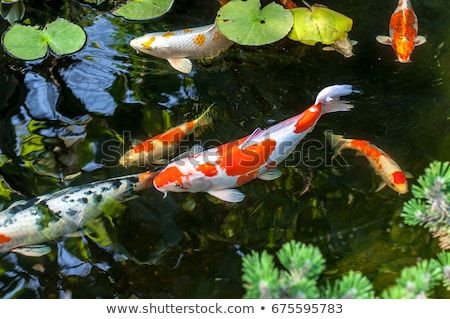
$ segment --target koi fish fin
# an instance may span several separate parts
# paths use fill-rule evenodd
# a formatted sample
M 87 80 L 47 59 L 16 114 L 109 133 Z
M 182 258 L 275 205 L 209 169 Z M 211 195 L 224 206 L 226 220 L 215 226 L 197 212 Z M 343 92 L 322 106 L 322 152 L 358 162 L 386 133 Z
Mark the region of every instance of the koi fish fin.
M 413 178 L 414 176 L 409 172 L 404 172 L 406 178 L 409 179 Z
M 234 203 L 241 202 L 244 200 L 245 196 L 243 193 L 235 189 L 225 189 L 223 190 L 213 190 L 206 192 L 209 194 L 223 201 Z
M 31 246 L 26 246 L 13 249 L 12 252 L 20 254 L 25 256 L 32 257 L 40 257 L 45 255 L 51 252 L 51 248 L 49 246 L 43 245 L 29 245 Z
M 247 138 L 239 147 L 239 149 L 244 149 L 254 144 L 258 143 L 260 138 L 264 137 L 265 133 L 265 131 L 258 127 L 258 128 L 255 129 Z
M 192 63 L 189 59 L 185 58 L 180 58 L 178 59 L 167 59 L 171 66 L 178 71 L 183 73 L 187 74 L 191 73 L 192 69 Z
M 380 44 L 388 45 L 392 45 L 392 39 L 390 37 L 386 36 L 377 36 L 376 39 Z
M 426 38 L 423 36 L 417 36 L 414 42 L 415 44 L 415 46 L 419 46 L 427 42 Z
M 194 121 L 195 125 L 195 128 L 194 135 L 197 136 L 203 132 L 205 128 L 211 125 L 217 115 L 217 111 L 215 107 L 215 103 L 213 103 Z
M 174 162 L 182 159 L 194 156 L 204 151 L 204 148 L 199 144 L 194 144 L 189 151 L 184 152 L 180 154 L 176 157 L 171 160 L 170 162 Z
M 327 47 L 323 47 L 322 50 L 325 51 L 336 51 L 334 47 L 330 46 L 325 46 Z
M 269 181 L 274 180 L 280 177 L 281 177 L 282 173 L 280 169 L 278 168 L 273 168 L 258 176 L 257 178 L 265 181 Z
M 331 131 L 327 131 L 324 133 L 327 140 L 333 148 L 333 153 L 334 153 L 332 157 L 333 159 L 341 154 L 342 150 L 346 147 L 347 138 L 346 140 L 344 137 L 345 136 L 332 134 Z
M 341 96 L 345 96 L 353 93 L 357 93 L 357 91 L 354 91 L 351 85 L 333 85 L 335 86 L 330 86 L 323 89 L 318 95 L 316 99 L 315 105 L 322 104 L 323 108 L 322 114 L 336 112 L 344 111 L 348 111 L 353 108 L 353 105 L 346 101 L 339 100 Z
M 159 159 L 152 159 L 151 162 L 153 164 L 160 165 L 164 165 L 168 163 L 169 161 L 166 159 L 162 159 L 163 158 Z
M 358 44 L 359 42 L 355 40 L 349 40 L 351 45 L 354 46 Z
M 378 192 L 385 188 L 387 186 L 386 182 L 382 181 L 381 181 L 379 185 L 375 191 L 376 192 Z

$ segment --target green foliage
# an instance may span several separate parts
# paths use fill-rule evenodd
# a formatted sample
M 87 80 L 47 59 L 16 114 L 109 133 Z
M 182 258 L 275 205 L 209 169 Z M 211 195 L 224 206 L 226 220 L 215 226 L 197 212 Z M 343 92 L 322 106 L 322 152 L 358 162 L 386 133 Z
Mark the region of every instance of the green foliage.
M 309 8 L 296 8 L 291 10 L 294 17 L 294 22 L 292 30 L 288 36 L 290 39 L 301 42 L 308 45 L 314 45 L 318 42 L 325 44 L 332 44 L 339 40 L 347 37 L 349 32 L 352 28 L 353 22 L 350 18 L 344 15 L 320 5 L 314 5 Z
M 273 257 L 266 252 L 259 253 L 255 252 L 243 257 L 243 279 L 246 290 L 245 298 L 322 298 L 345 299 L 366 299 L 375 297 L 374 289 L 372 283 L 360 272 L 350 271 L 340 279 L 333 282 L 328 282 L 322 287 L 318 287 L 320 275 L 324 269 L 325 260 L 318 248 L 313 246 L 292 241 L 283 245 L 277 254 L 280 264 L 286 268 L 282 270 L 275 267 Z M 401 272 L 400 277 L 396 280 L 396 284 L 381 293 L 381 298 L 424 298 L 432 295 L 433 289 L 442 283 L 450 290 L 450 253 L 443 253 L 438 255 L 438 259 L 424 260 L 414 266 L 405 268 Z
M 23 2 L 24 1 L 15 1 L 13 2 L 5 2 L 7 3 L 2 2 L 0 5 L 0 15 L 3 19 L 7 20 L 10 24 L 14 24 L 15 22 L 20 21 L 23 17 L 25 13 L 25 6 Z
M 421 225 L 425 227 L 440 239 L 440 244 L 443 249 L 450 249 L 450 162 L 440 162 L 436 161 L 431 163 L 429 167 L 425 169 L 425 173 L 418 178 L 418 185 L 413 185 L 412 190 L 413 198 L 404 204 L 402 216 L 406 224 L 414 226 Z
M 259 0 L 249 0 L 245 1 L 239 0 L 235 0 L 229 2 L 220 9 L 217 15 L 216 22 L 221 33 L 232 41 L 242 45 L 266 45 L 280 40 L 288 34 L 293 24 L 293 17 L 289 10 L 285 9 L 280 5 L 273 2 L 261 9 L 261 4 Z
M 79 26 L 64 19 L 59 18 L 53 22 L 48 24 L 42 31 L 36 26 L 26 26 L 18 24 L 14 24 L 4 35 L 2 40 L 5 50 L 14 57 L 25 60 L 33 60 L 43 58 L 47 54 L 48 46 L 56 55 L 64 55 L 73 53 L 81 49 L 84 45 L 86 41 L 86 35 L 83 29 Z
M 139 21 L 143 21 L 153 19 L 161 16 L 168 12 L 171 8 L 173 6 L 174 0 L 128 0 L 125 4 L 112 12 L 117 16 L 119 16 L 129 20 Z

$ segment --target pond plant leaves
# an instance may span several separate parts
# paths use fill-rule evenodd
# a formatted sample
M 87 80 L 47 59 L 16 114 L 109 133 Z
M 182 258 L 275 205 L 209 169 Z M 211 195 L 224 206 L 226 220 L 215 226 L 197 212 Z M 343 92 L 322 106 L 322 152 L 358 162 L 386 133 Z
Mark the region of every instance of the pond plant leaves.
M 280 40 L 286 36 L 292 28 L 293 22 L 293 17 L 290 11 L 278 4 L 273 2 L 262 8 L 259 0 L 235 0 L 229 2 L 220 9 L 216 18 L 216 22 L 221 33 L 232 41 L 242 45 L 251 45 L 255 46 L 273 43 Z
M 325 44 L 332 44 L 341 39 L 346 38 L 353 25 L 352 19 L 342 14 L 321 5 L 316 4 L 308 8 L 296 8 L 291 10 L 294 17 L 294 22 L 292 30 L 288 36 L 292 40 L 301 42 L 308 45 L 314 45 L 318 42 Z
M 174 0 L 128 0 L 124 5 L 113 11 L 114 15 L 122 17 L 128 20 L 141 21 L 153 19 L 161 16 L 168 12 L 172 7 L 174 3 Z
M 26 26 L 18 24 L 12 25 L 5 33 L 2 40 L 2 44 L 7 52 L 18 59 L 27 60 L 34 60 L 42 58 L 46 56 L 49 47 L 57 56 L 65 55 L 73 53 L 81 49 L 84 45 L 86 41 L 86 35 L 83 29 L 79 26 L 59 17 L 58 19 L 46 25 L 45 29 L 41 30 L 36 26 Z
M 25 6 L 23 2 L 24 1 L 16 1 L 14 2 L 2 2 L 0 5 L 0 15 L 3 19 L 7 20 L 10 24 L 14 24 L 15 22 L 20 21 L 23 17 L 25 13 Z

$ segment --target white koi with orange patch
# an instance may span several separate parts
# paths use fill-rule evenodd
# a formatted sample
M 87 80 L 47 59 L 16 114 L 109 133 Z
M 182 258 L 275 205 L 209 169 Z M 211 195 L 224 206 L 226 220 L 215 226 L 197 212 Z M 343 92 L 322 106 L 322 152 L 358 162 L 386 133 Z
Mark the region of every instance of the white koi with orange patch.
M 408 187 L 407 176 L 396 162 L 391 157 L 378 147 L 365 140 L 351 139 L 347 139 L 340 135 L 334 135 L 327 132 L 326 135 L 327 139 L 334 148 L 336 154 L 340 154 L 341 151 L 345 149 L 350 149 L 355 150 L 366 157 L 371 165 L 375 170 L 375 172 L 383 179 L 377 191 L 383 189 L 386 185 L 400 194 L 404 194 L 408 192 Z
M 353 92 L 351 85 L 337 85 L 326 88 L 320 92 L 314 104 L 302 113 L 264 130 L 258 128 L 250 135 L 241 139 L 179 159 L 167 165 L 155 178 L 153 182 L 156 189 L 166 194 L 170 192 L 206 192 L 222 200 L 230 202 L 241 202 L 245 196 L 235 188 L 257 178 L 264 180 L 272 180 L 278 178 L 281 174 L 277 166 L 292 153 L 301 140 L 312 130 L 321 116 L 326 113 L 350 110 L 354 106 L 338 99 Z
M 130 45 L 135 49 L 141 52 L 163 59 L 167 59 L 173 68 L 183 73 L 190 73 L 192 70 L 192 64 L 191 60 L 210 58 L 215 57 L 230 47 L 233 43 L 220 33 L 216 25 L 212 24 L 206 26 L 180 30 L 176 31 L 160 32 L 150 33 L 140 37 L 131 40 Z
M 202 113 L 197 119 L 187 122 L 170 129 L 165 132 L 150 138 L 136 145 L 130 150 L 128 151 L 120 158 L 119 163 L 124 166 L 136 165 L 139 166 L 144 166 L 148 164 L 163 164 L 167 163 L 167 159 L 174 154 L 175 150 L 186 137 L 191 134 L 197 129 L 210 125 L 213 121 L 214 111 L 211 105 L 207 110 Z

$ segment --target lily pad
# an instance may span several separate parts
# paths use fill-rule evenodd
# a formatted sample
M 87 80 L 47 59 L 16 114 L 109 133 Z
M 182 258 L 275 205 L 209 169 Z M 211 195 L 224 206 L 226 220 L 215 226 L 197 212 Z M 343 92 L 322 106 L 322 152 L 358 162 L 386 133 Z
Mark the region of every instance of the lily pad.
M 76 52 L 81 49 L 84 45 L 86 41 L 86 35 L 83 28 L 64 19 L 58 18 L 58 19 L 46 25 L 45 29 L 43 31 L 44 37 L 49 46 L 52 51 L 58 55 L 63 55 L 70 54 Z
M 128 0 L 125 4 L 114 11 L 113 12 L 114 15 L 122 17 L 129 20 L 140 21 L 153 19 L 161 16 L 168 12 L 173 6 L 174 0 Z
M 82 48 L 86 41 L 86 35 L 83 29 L 79 26 L 64 19 L 58 19 L 47 25 L 42 31 L 36 26 L 26 26 L 18 24 L 13 25 L 4 35 L 2 41 L 5 50 L 14 57 L 24 60 L 33 60 L 43 58 L 47 53 L 49 46 L 56 55 L 64 55 L 74 53 Z
M 259 0 L 235 0 L 229 2 L 220 9 L 216 18 L 216 22 L 221 33 L 226 37 L 232 41 L 242 45 L 266 45 L 280 40 L 286 36 L 292 28 L 293 22 L 293 17 L 290 11 L 278 4 L 273 2 L 261 9 L 261 4 Z
M 3 19 L 7 20 L 10 24 L 14 24 L 15 22 L 20 21 L 23 17 L 25 13 L 25 6 L 23 2 L 21 1 L 17 1 L 19 2 L 14 2 L 8 3 L 6 4 L 2 2 L 0 5 L 0 15 Z
M 2 40 L 5 50 L 14 57 L 25 60 L 33 60 L 43 58 L 47 53 L 47 43 L 41 39 L 41 31 L 38 27 L 15 24 L 5 33 Z
M 291 10 L 294 16 L 294 25 L 288 37 L 293 40 L 301 42 L 308 45 L 314 45 L 318 42 L 325 44 L 332 44 L 341 39 L 346 38 L 353 25 L 352 19 L 342 14 L 320 5 L 314 5 L 309 8 L 296 8 Z

